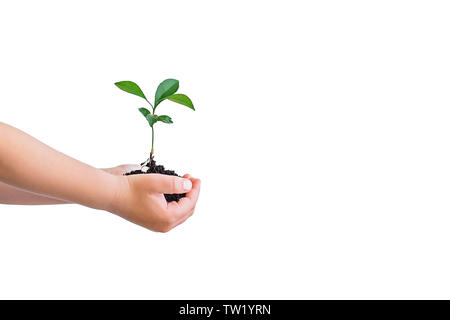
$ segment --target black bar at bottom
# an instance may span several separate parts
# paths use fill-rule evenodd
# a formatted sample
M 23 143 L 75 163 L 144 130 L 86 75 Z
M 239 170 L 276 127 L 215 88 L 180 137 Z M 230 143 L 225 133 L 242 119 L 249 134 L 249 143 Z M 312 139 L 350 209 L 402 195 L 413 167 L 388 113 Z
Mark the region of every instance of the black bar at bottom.
M 2 314 L 8 314 L 12 312 L 16 317 L 25 315 L 53 317 L 60 319 L 69 316 L 76 319 L 84 319 L 88 317 L 104 317 L 110 315 L 127 319 L 132 319 L 135 314 L 140 314 L 139 318 L 152 319 L 276 319 L 326 318 L 343 317 L 347 319 L 356 319 L 396 317 L 403 318 L 409 315 L 416 317 L 430 318 L 447 314 L 448 301 L 380 300 L 361 300 L 357 301 L 347 300 L 338 301 L 334 300 L 195 300 L 143 300 L 133 301 L 103 300 L 47 301 L 0 301 Z

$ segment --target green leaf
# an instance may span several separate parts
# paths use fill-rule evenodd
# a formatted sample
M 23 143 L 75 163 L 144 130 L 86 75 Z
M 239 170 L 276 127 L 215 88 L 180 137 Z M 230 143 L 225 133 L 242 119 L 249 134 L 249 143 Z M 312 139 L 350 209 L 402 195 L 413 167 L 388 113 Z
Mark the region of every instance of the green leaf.
M 136 95 L 145 99 L 146 100 L 147 100 L 144 94 L 140 88 L 137 84 L 131 81 L 119 81 L 121 82 L 116 82 L 115 85 L 120 89 L 126 92 Z
M 147 120 L 150 126 L 153 127 L 154 123 L 158 122 L 157 121 L 158 116 L 150 114 L 149 113 L 146 117 Z
M 157 115 L 148 114 L 146 117 L 147 121 L 152 128 L 154 124 L 159 121 L 165 123 L 170 124 L 174 123 L 173 122 L 170 116 L 164 115 L 159 116 Z
M 150 114 L 150 111 L 148 109 L 144 108 L 140 108 L 138 109 L 144 117 L 148 117 L 146 116 Z
M 194 105 L 193 104 L 189 97 L 183 94 L 175 94 L 168 96 L 166 99 L 186 106 L 195 111 Z
M 171 118 L 172 117 L 170 117 L 166 115 L 160 115 L 162 116 L 157 116 L 157 121 L 160 121 L 168 124 L 172 124 L 173 122 Z
M 174 94 L 178 89 L 179 87 L 179 81 L 174 79 L 167 79 L 162 82 L 159 85 L 155 94 L 155 107 L 162 101 L 167 97 Z

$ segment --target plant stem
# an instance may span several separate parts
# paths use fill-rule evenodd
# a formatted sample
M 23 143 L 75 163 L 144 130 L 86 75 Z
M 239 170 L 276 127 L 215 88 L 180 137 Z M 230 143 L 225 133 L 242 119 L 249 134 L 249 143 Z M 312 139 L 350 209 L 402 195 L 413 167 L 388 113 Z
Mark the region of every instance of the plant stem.
M 154 112 L 155 107 L 154 109 L 154 106 L 151 104 L 153 103 L 151 103 L 146 99 L 145 99 L 149 104 L 151 106 Z
M 151 126 L 152 132 L 152 145 L 150 155 L 149 161 L 149 165 L 151 165 L 152 159 L 153 161 L 154 147 L 154 130 L 153 125 Z M 154 116 L 156 107 L 155 108 L 151 102 L 146 99 L 145 99 L 152 108 L 152 116 L 153 114 Z
M 151 126 L 152 132 L 152 145 L 151 150 L 149 163 L 151 164 L 152 160 L 153 160 L 154 148 L 154 130 L 153 126 Z

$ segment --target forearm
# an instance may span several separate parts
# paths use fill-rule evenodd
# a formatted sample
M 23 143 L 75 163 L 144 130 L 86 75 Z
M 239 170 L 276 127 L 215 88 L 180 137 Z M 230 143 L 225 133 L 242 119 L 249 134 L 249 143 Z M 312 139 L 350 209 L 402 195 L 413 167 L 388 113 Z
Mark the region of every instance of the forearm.
M 61 153 L 51 148 L 23 132 L 0 122 L 0 180 L 10 185 L 36 193 L 47 195 L 54 198 L 77 203 L 99 209 L 107 209 L 114 197 L 118 186 L 119 180 L 113 175 L 80 162 Z
M 0 204 L 23 205 L 43 205 L 66 204 L 71 203 L 71 202 L 63 200 L 50 197 L 49 196 L 35 193 L 9 185 L 5 183 L 0 182 Z M 137 170 L 142 166 L 129 164 L 127 165 L 122 165 L 110 168 L 100 169 L 111 174 L 116 175 L 123 175 L 127 172 Z
M 44 195 L 38 194 L 9 185 L 5 183 L 0 182 L 0 203 L 4 204 L 21 205 L 40 205 L 61 204 L 65 204 L 69 202 L 62 200 L 49 197 Z

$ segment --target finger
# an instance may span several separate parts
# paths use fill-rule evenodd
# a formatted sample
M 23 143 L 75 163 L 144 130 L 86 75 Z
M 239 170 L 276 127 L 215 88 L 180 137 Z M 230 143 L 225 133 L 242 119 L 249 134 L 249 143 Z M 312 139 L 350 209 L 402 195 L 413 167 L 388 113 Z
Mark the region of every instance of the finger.
M 188 218 L 192 216 L 195 210 L 196 203 L 198 199 L 200 190 L 200 187 L 201 183 L 199 179 L 193 179 L 191 180 L 195 180 L 193 189 L 190 193 L 190 195 L 183 198 L 178 201 L 178 205 L 181 207 L 185 206 L 191 208 L 190 212 L 189 212 L 180 218 L 177 220 L 179 221 L 174 224 L 174 227 L 185 222 Z M 189 202 L 189 204 L 187 203 L 185 202 Z
M 172 229 L 179 225 L 183 223 L 190 217 L 193 215 L 195 208 L 196 202 L 198 198 L 200 190 L 200 185 L 201 183 L 199 179 L 190 178 L 193 183 L 193 187 L 191 191 L 187 195 L 187 196 L 181 199 L 177 202 L 173 201 L 167 204 L 167 213 L 170 217 L 171 222 L 170 229 Z
M 186 198 L 187 198 L 194 202 L 194 205 L 197 201 L 199 196 L 201 184 L 201 180 L 199 179 L 194 178 L 190 177 L 190 179 L 192 183 L 192 187 L 191 191 L 186 194 Z
M 190 178 L 193 185 L 191 191 L 186 194 L 186 197 L 182 198 L 177 202 L 173 201 L 168 203 L 168 212 L 174 215 L 174 220 L 177 221 L 181 219 L 185 216 L 190 212 L 194 210 L 199 195 L 200 189 L 200 185 L 201 183 L 199 179 Z
M 190 212 L 180 220 L 173 224 L 171 228 L 173 229 L 174 228 L 178 226 L 183 223 L 193 215 L 194 211 L 193 209 L 191 212 Z
M 171 176 L 159 174 L 148 174 L 143 177 L 146 181 L 146 186 L 149 191 L 158 193 L 173 194 L 177 194 L 189 192 L 192 188 L 192 184 L 191 180 L 175 176 Z

